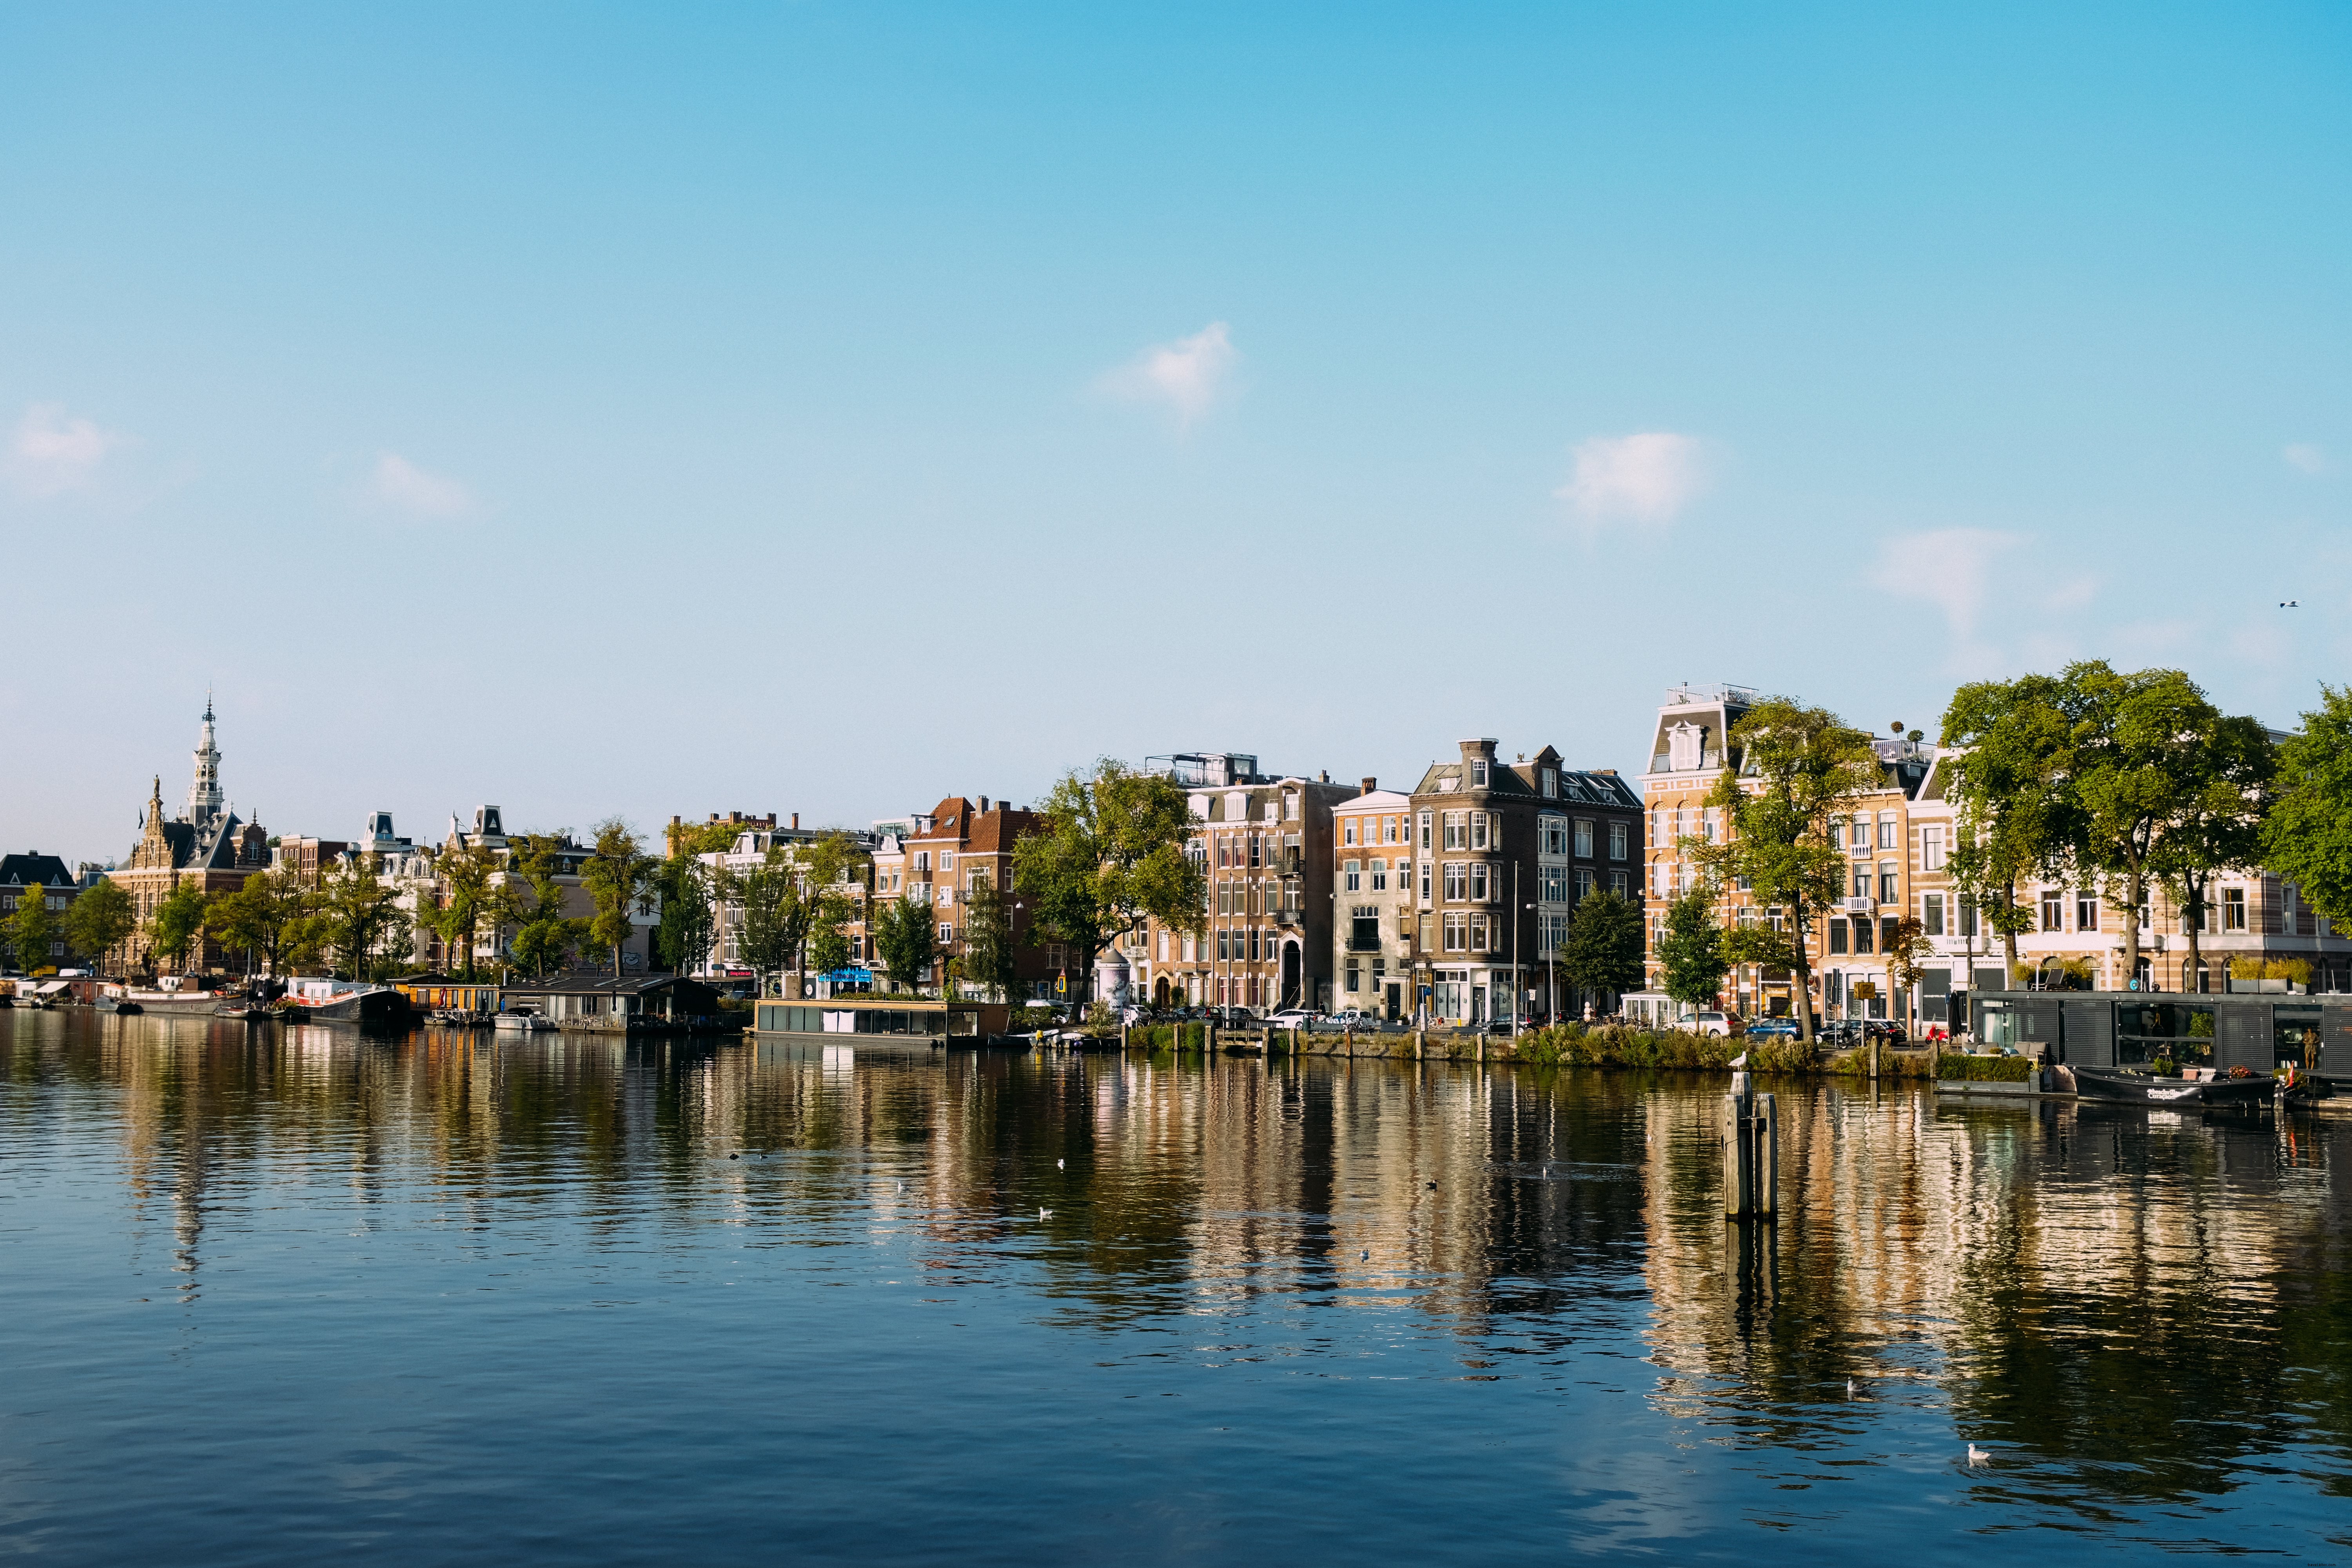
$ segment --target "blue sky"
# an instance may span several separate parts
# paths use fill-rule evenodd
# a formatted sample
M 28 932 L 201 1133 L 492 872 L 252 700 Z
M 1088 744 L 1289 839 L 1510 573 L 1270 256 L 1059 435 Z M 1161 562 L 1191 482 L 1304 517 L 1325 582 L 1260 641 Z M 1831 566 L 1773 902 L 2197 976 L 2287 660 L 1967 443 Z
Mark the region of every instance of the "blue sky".
M 520 827 L 738 808 L 857 822 L 961 792 L 1024 800 L 1090 757 L 1230 747 L 1286 767 L 1402 780 L 1466 734 L 1633 769 L 1666 684 L 1728 679 L 1931 730 L 1953 683 L 2090 656 L 2186 668 L 2226 705 L 2284 723 L 2346 670 L 2352 386 L 2352 14 L 2336 7 L 1472 7 L 475 6 L 135 8 L 92 5 L 0 9 L 0 536 L 16 593 L 0 693 L 13 764 L 0 806 L 5 846 L 103 858 L 127 850 L 151 773 L 181 795 L 205 687 L 217 685 L 230 795 L 277 830 L 347 837 L 379 806 L 421 835 L 487 800 Z

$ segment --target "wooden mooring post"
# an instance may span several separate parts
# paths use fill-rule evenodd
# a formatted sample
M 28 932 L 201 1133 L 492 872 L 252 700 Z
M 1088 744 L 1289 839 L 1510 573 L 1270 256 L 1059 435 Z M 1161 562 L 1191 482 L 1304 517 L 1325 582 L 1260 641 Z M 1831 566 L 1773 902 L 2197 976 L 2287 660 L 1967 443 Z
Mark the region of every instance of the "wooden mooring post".
M 1755 1094 L 1748 1072 L 1735 1072 L 1733 1091 L 1727 1098 L 1723 1151 L 1725 1183 L 1725 1211 L 1727 1221 L 1770 1220 L 1777 1218 L 1777 1107 L 1774 1094 Z

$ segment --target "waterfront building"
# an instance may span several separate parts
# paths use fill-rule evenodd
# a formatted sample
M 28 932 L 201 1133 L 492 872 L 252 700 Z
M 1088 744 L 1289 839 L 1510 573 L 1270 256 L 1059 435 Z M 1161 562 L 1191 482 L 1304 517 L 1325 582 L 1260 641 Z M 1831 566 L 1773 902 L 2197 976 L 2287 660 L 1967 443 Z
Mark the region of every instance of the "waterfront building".
M 124 968 L 149 968 L 153 959 L 147 927 L 154 910 L 176 888 L 191 885 L 206 897 L 235 890 L 269 864 L 270 853 L 267 831 L 236 814 L 223 793 L 214 710 L 209 698 L 204 714 L 187 805 L 178 816 L 165 817 L 157 774 L 140 822 L 141 837 L 123 864 L 109 874 L 127 893 L 138 924 L 123 946 Z M 201 935 L 187 958 L 193 971 L 221 967 L 226 956 L 212 938 Z
M 84 887 L 74 870 L 68 868 L 60 857 L 35 852 L 0 856 L 0 921 L 15 914 L 25 899 L 40 899 L 59 931 L 51 942 L 45 962 L 41 954 L 15 954 L 16 966 L 28 974 L 41 968 L 63 967 L 68 952 L 62 936 L 62 922 L 67 910 Z
M 1410 960 L 1427 1018 L 1467 1026 L 1510 1019 L 1530 1006 L 1550 1017 L 1581 1009 L 1549 963 L 1581 897 L 1604 889 L 1640 903 L 1634 847 L 1641 801 L 1613 769 L 1569 770 L 1550 745 L 1509 764 L 1500 761 L 1493 737 L 1460 741 L 1458 757 L 1432 764 L 1411 794 L 1414 913 Z
M 1413 806 L 1411 795 L 1377 787 L 1377 778 L 1366 777 L 1360 795 L 1333 807 L 1337 864 L 1332 964 L 1339 982 L 1332 1001 L 1336 1009 L 1361 1009 L 1390 1022 L 1408 1016 L 1417 1005 L 1412 967 L 1414 904 Z

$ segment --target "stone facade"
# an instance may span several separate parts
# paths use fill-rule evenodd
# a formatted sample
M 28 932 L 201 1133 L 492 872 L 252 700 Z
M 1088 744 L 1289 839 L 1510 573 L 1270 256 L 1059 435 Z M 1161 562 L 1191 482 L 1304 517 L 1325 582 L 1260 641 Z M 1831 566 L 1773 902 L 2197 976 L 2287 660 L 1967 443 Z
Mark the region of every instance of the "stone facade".
M 215 716 L 209 700 L 204 716 L 187 808 L 179 817 L 165 818 L 157 775 L 142 822 L 142 837 L 123 864 L 109 874 L 128 894 L 138 923 L 121 955 L 125 970 L 152 967 L 148 925 L 155 909 L 179 887 L 191 885 L 206 897 L 238 889 L 252 874 L 268 868 L 270 854 L 266 830 L 236 816 L 222 793 Z M 191 970 L 225 967 L 227 957 L 215 942 L 204 937 L 188 956 Z

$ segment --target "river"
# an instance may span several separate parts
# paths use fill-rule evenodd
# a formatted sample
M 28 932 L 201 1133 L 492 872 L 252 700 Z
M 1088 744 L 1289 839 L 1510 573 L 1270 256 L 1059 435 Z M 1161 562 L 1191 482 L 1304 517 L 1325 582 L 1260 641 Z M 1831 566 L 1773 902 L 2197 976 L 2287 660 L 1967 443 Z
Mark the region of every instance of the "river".
M 1780 1082 L 1783 1217 L 1744 1233 L 1719 1217 L 1719 1080 L 1470 1065 L 1056 1056 L 836 1046 L 803 1036 L 698 1044 L 307 1028 L 19 1010 L 0 1020 L 0 1552 L 79 1563 L 1399 1562 L 1553 1563 L 1564 1557 L 2048 1562 L 2217 1547 L 2340 1563 L 2352 1541 L 2352 1116 L 2210 1124 L 2193 1116 L 2074 1105 L 1958 1107 L 1910 1088 Z

